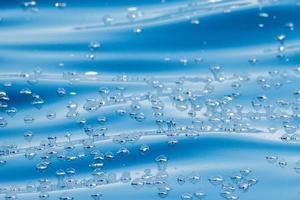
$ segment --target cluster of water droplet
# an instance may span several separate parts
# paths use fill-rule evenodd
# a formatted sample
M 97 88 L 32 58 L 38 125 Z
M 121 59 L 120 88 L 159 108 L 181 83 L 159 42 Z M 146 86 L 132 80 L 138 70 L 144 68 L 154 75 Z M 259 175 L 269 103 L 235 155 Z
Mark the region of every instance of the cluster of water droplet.
M 210 183 L 218 188 L 220 192 L 220 196 L 228 200 L 235 200 L 239 199 L 238 193 L 243 192 L 247 192 L 250 188 L 258 183 L 258 179 L 256 178 L 252 178 L 252 174 L 251 176 L 252 170 L 248 168 L 246 169 L 240 170 L 240 172 L 236 174 L 229 177 L 229 181 L 225 179 L 221 176 L 213 176 L 208 179 Z

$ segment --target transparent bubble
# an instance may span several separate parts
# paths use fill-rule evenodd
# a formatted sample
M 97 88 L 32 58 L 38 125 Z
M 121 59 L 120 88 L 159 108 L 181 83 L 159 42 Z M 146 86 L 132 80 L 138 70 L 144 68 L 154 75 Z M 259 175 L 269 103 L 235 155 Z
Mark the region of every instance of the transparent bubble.
M 189 22 L 191 22 L 191 24 L 195 25 L 199 25 L 200 24 L 200 20 L 196 19 L 193 19 Z
M 57 2 L 53 5 L 57 8 L 62 9 L 67 7 L 67 4 L 64 2 Z
M 16 115 L 17 111 L 18 110 L 14 107 L 10 107 L 12 108 L 7 109 L 6 112 L 8 116 L 13 117 Z
M 167 180 L 169 176 L 167 172 L 168 171 L 164 171 L 160 170 L 162 171 L 158 171 L 156 175 L 156 179 L 158 180 L 165 181 Z
M 246 182 L 242 183 L 239 184 L 239 189 L 243 191 L 244 192 L 245 192 L 249 189 L 250 185 Z
M 140 149 L 139 149 L 142 154 L 143 154 L 147 153 L 150 149 L 148 145 L 144 144 L 140 146 Z
M 131 7 L 127 9 L 127 17 L 130 22 L 132 22 L 136 20 L 138 18 L 142 16 L 142 12 L 137 9 L 139 8 L 135 7 Z
M 35 149 L 33 148 L 28 148 L 27 150 L 26 148 L 25 157 L 26 158 L 29 160 L 32 160 L 37 154 Z
M 56 176 L 61 177 L 65 176 L 66 174 L 64 170 L 60 169 L 56 171 Z
M 179 185 L 183 185 L 186 181 L 186 177 L 183 175 L 179 175 L 177 178 L 177 182 Z
M 221 185 L 223 183 L 224 179 L 220 176 L 213 176 L 208 179 L 211 184 L 217 186 L 217 185 Z
M 251 174 L 252 170 L 248 168 L 240 170 L 241 175 L 243 176 L 247 176 Z
M 210 67 L 211 74 L 212 73 L 214 74 L 212 75 L 217 75 L 221 70 L 222 69 L 221 66 L 217 65 L 214 65 Z
M 34 117 L 28 115 L 23 118 L 25 119 L 23 119 L 25 124 L 32 124 L 34 121 L 35 120 Z
M 72 110 L 76 110 L 78 106 L 78 104 L 74 102 L 70 101 L 67 106 L 68 109 Z
M 111 152 L 106 152 L 105 155 L 105 159 L 109 160 L 113 160 L 115 157 L 113 153 Z
M 32 93 L 31 89 L 27 88 L 22 88 L 24 89 L 21 89 L 19 93 L 22 95 L 31 95 Z
M 92 41 L 94 42 L 90 42 L 89 47 L 91 51 L 93 51 L 99 49 L 101 46 L 100 42 L 96 41 Z
M 123 172 L 120 178 L 120 181 L 123 183 L 127 183 L 131 181 L 131 177 L 130 172 Z
M 97 118 L 97 122 L 102 125 L 106 124 L 107 122 L 107 118 L 104 116 L 99 117 Z
M 295 165 L 294 169 L 296 173 L 300 173 L 300 160 L 298 160 Z
M 143 122 L 146 118 L 145 114 L 141 112 L 139 113 L 137 113 L 134 117 L 137 122 Z
M 285 26 L 291 31 L 295 30 L 294 29 L 294 23 L 292 22 L 288 22 L 288 24 L 287 22 Z
M 40 200 L 45 200 L 49 199 L 50 195 L 46 192 L 41 192 L 38 196 Z
M 63 78 L 71 83 L 75 83 L 80 81 L 80 79 L 79 74 L 75 71 L 66 71 L 68 72 L 63 72 Z
M 2 128 L 6 127 L 8 123 L 7 122 L 5 118 L 4 117 L 0 117 L 0 128 Z
M 86 99 L 86 102 L 83 107 L 86 111 L 91 112 L 92 112 L 96 111 L 99 107 L 100 106 L 98 101 L 96 99 L 90 98 L 91 99 Z
M 142 29 L 139 25 L 137 28 L 136 26 L 133 30 L 134 33 L 138 33 L 137 34 L 142 32 Z
M 268 18 L 269 16 L 269 14 L 265 12 L 261 12 L 260 14 L 259 12 L 259 16 L 263 18 Z
M 189 181 L 193 184 L 199 183 L 201 180 L 201 178 L 199 174 L 195 172 L 193 172 L 193 174 L 192 172 L 190 176 L 189 174 Z
M 184 193 L 181 195 L 181 199 L 184 200 L 189 200 L 193 199 L 193 195 L 189 193 Z
M 161 198 L 166 198 L 168 196 L 169 192 L 169 190 L 165 188 L 159 188 L 158 196 Z
M 132 180 L 131 185 L 134 189 L 139 189 L 143 187 L 144 183 L 142 179 L 137 178 L 137 179 Z
M 69 196 L 63 195 L 65 196 L 61 196 L 60 195 L 59 200 L 74 200 L 74 197 L 70 196 Z
M 56 92 L 58 96 L 65 96 L 66 94 L 66 90 L 63 88 L 58 88 Z
M 258 183 L 258 180 L 256 178 L 252 178 L 248 180 L 247 183 L 251 186 L 252 186 Z
M 126 108 L 122 107 L 121 107 L 117 109 L 116 112 L 119 116 L 124 116 L 127 112 Z
M 87 58 L 90 60 L 94 60 L 96 57 L 97 56 L 93 53 L 91 53 L 87 55 Z
M 44 161 L 41 162 L 36 165 L 36 169 L 41 172 L 47 169 L 49 164 L 48 162 Z
M 106 25 L 107 26 L 112 24 L 113 23 L 113 19 L 110 15 L 106 14 L 108 15 L 104 15 L 102 19 L 102 20 L 105 26 Z
M 166 170 L 168 162 L 168 160 L 166 156 L 164 155 L 159 155 L 161 156 L 156 157 L 155 161 L 156 161 L 158 168 L 158 170 Z
M 257 58 L 249 58 L 248 62 L 250 63 L 248 64 L 254 65 L 258 62 Z
M 232 182 L 236 183 L 236 184 L 241 182 L 243 179 L 244 178 L 240 175 L 234 175 L 230 177 L 232 181 Z
M 56 117 L 56 112 L 52 111 L 48 111 L 46 115 L 46 118 L 50 120 L 54 120 Z
M 27 142 L 31 142 L 33 137 L 33 132 L 31 131 L 26 131 L 23 136 L 24 136 L 24 138 Z
M 125 147 L 121 147 L 117 152 L 118 155 L 122 155 L 123 156 L 131 154 L 130 153 L 130 151 Z
M 100 200 L 103 196 L 103 194 L 101 193 L 93 193 L 95 194 L 91 194 L 91 198 L 94 200 Z
M 17 195 L 15 194 L 13 194 L 7 193 L 4 198 L 6 199 L 4 200 L 18 200 L 19 199 Z
M 0 166 L 2 166 L 6 164 L 7 163 L 6 160 L 0 159 Z
M 285 168 L 287 166 L 287 162 L 283 159 L 279 160 L 278 164 L 281 168 Z
M 277 38 L 278 41 L 283 42 L 285 40 L 286 36 L 282 34 L 280 35 L 278 35 Z
M 223 182 L 222 187 L 223 190 L 225 191 L 234 192 L 236 188 L 235 187 L 234 185 L 228 182 Z M 234 181 L 236 183 L 240 181 Z
M 286 133 L 288 134 L 292 134 L 296 132 L 298 128 L 299 127 L 295 124 L 291 122 L 283 122 L 283 126 Z
M 197 191 L 193 193 L 195 194 L 194 195 L 197 199 L 201 200 L 205 198 L 207 196 L 206 193 L 205 193 L 202 191 Z

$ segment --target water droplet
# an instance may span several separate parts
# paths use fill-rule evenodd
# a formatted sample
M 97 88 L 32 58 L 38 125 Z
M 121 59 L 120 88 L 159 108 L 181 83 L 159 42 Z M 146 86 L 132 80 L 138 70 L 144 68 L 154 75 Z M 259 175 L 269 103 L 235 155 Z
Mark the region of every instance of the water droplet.
M 40 200 L 45 200 L 49 199 L 50 194 L 49 196 L 49 194 L 45 192 L 41 192 L 38 196 Z
M 66 90 L 63 88 L 58 88 L 56 92 L 58 96 L 65 96 L 66 94 Z
M 168 160 L 166 156 L 162 155 L 161 155 L 157 157 L 156 157 L 155 161 L 156 161 L 158 168 L 158 170 L 166 170 L 168 162 Z
M 130 22 L 132 22 L 136 20 L 138 18 L 142 16 L 141 10 L 140 12 L 137 7 L 131 7 L 127 9 L 127 17 Z
M 142 145 L 141 145 L 140 149 L 139 149 L 142 154 L 146 154 L 150 149 L 148 145 L 144 144 Z
M 62 9 L 66 7 L 68 5 L 66 3 L 62 2 L 57 2 L 54 4 L 56 8 Z
M 10 107 L 12 108 L 7 109 L 6 112 L 8 116 L 13 117 L 16 115 L 17 111 L 18 110 L 14 107 Z
M 179 175 L 177 178 L 177 182 L 179 185 L 183 185 L 186 181 L 186 177 L 183 175 Z
M 191 200 L 193 197 L 193 195 L 189 193 L 184 193 L 181 195 L 181 199 L 184 200 Z
M 48 162 L 44 161 L 41 162 L 36 165 L 36 169 L 41 172 L 47 169 L 49 164 Z
M 120 181 L 123 183 L 127 183 L 131 181 L 131 177 L 130 172 L 123 172 L 120 178 Z
M 102 20 L 104 24 L 104 25 L 108 26 L 112 24 L 113 22 L 113 18 L 109 15 L 104 15 L 102 19 Z
M 27 142 L 31 142 L 33 137 L 33 132 L 31 131 L 26 131 L 24 134 L 24 138 Z
M 281 168 L 285 168 L 287 166 L 287 162 L 283 159 L 281 159 L 278 163 L 278 164 Z
M 6 127 L 8 123 L 7 122 L 5 118 L 4 117 L 0 117 L 0 128 L 2 128 Z
M 211 184 L 217 186 L 217 185 L 221 185 L 224 180 L 221 176 L 213 176 L 208 179 Z
M 56 117 L 56 113 L 53 111 L 48 111 L 46 115 L 46 118 L 50 120 L 54 120 Z
M 32 124 L 34 121 L 35 120 L 34 117 L 27 115 L 29 116 L 25 116 L 24 119 L 24 123 L 27 124 Z
M 207 196 L 206 193 L 205 193 L 201 191 L 198 191 L 194 193 L 194 195 L 197 199 L 201 200 L 205 198 Z
M 99 193 L 94 193 L 96 194 L 91 194 L 92 199 L 95 200 L 100 200 L 103 196 L 103 194 Z
M 142 188 L 144 184 L 145 183 L 141 180 L 143 179 L 137 179 L 139 178 L 132 180 L 131 185 L 133 188 L 138 189 Z

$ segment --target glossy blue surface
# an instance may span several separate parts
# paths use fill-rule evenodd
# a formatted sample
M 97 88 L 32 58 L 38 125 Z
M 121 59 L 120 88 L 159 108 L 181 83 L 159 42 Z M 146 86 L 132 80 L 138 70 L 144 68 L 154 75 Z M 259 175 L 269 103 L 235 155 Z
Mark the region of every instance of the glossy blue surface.
M 259 199 L 280 200 L 299 200 L 300 163 L 299 159 L 300 91 L 300 31 L 299 27 L 300 11 L 300 1 L 292 0 L 197 0 L 98 0 L 30 1 L 8 0 L 0 3 L 0 198 L 5 200 L 16 199 L 108 200 L 199 199 L 212 200 L 223 199 L 232 200 L 236 199 L 247 200 Z

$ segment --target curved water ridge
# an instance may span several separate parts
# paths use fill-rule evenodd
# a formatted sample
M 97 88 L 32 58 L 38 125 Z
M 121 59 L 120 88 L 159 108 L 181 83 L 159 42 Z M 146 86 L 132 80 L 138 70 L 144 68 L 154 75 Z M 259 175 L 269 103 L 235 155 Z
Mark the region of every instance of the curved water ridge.
M 93 199 L 164 199 L 251 200 L 255 199 L 290 200 L 299 199 L 300 161 L 299 157 L 300 93 L 299 37 L 300 1 L 240 0 L 149 0 L 139 1 L 133 0 L 25 1 L 13 0 L 0 3 L 0 197 L 6 200 L 15 199 L 58 199 L 62 200 Z

